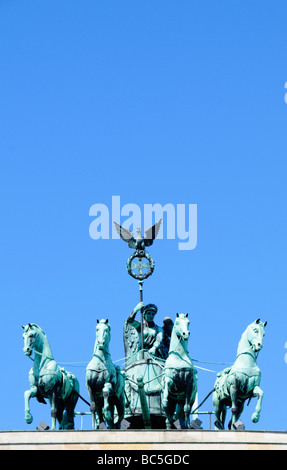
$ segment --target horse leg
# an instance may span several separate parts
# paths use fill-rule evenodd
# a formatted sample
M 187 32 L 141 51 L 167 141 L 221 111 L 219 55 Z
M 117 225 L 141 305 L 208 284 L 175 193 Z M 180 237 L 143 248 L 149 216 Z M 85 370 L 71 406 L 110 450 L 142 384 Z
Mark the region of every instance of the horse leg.
M 107 382 L 109 383 L 105 383 L 103 390 L 104 406 L 104 416 L 106 420 L 108 427 L 112 429 L 113 427 L 113 414 L 112 414 L 110 405 L 109 400 L 109 396 L 112 390 L 112 386 L 111 383 Z
M 121 422 L 124 418 L 125 408 L 125 381 L 120 369 L 117 365 L 116 369 L 117 375 L 116 374 L 117 380 L 115 388 L 115 404 L 117 411 L 118 416 L 117 427 L 119 430 L 121 423 Z
M 226 417 L 227 409 L 226 405 L 222 404 L 221 405 L 221 409 L 220 420 L 222 424 L 224 430 L 225 421 Z
M 195 398 L 193 391 L 193 381 L 192 379 L 187 381 L 186 388 L 185 402 L 183 412 L 184 410 L 184 415 L 185 419 L 184 420 L 185 424 L 185 428 L 188 429 L 189 423 L 189 418 L 191 410 L 191 408 L 194 402 Z
M 163 407 L 166 417 L 166 429 L 170 430 L 171 429 L 172 429 L 173 420 L 176 407 L 176 401 L 170 397 L 170 390 L 172 389 L 173 383 L 173 379 L 170 377 L 165 377 L 165 386 L 163 394 L 163 398 L 162 403 Z
M 219 397 L 216 391 L 213 394 L 213 403 L 215 416 L 214 425 L 215 429 L 222 430 L 224 429 L 225 418 L 226 412 L 226 408 L 223 404 L 223 402 Z
M 232 419 L 229 421 L 228 426 L 229 430 L 234 430 L 233 424 L 237 422 L 239 419 L 243 411 L 244 407 L 244 401 L 239 401 L 238 404 L 237 410 L 235 414 L 233 415 L 232 413 Z
M 103 413 L 103 409 L 104 403 L 103 397 L 98 397 L 96 400 L 96 413 L 98 417 L 99 424 L 104 422 L 105 420 Z
M 177 406 L 176 400 L 169 398 L 168 403 L 167 409 L 165 410 L 166 418 L 166 429 L 171 430 L 174 419 L 174 415 L 176 408 L 176 404 Z M 180 415 L 181 410 L 182 412 L 183 405 L 180 411 L 179 409 L 179 415 Z
M 56 417 L 58 421 L 60 430 L 65 429 L 66 419 L 66 417 L 64 413 L 65 405 L 63 400 L 61 399 L 59 399 L 57 405 L 57 415 Z
M 235 379 L 235 384 L 232 384 L 230 387 L 230 395 L 232 408 L 231 406 L 232 416 L 232 418 L 229 424 L 229 429 L 232 429 L 235 422 L 238 420 L 241 413 L 241 410 L 239 413 L 238 394 L 238 388 Z
M 95 430 L 96 428 L 96 421 L 95 417 L 96 409 L 96 402 L 95 397 L 92 386 L 91 373 L 91 371 L 87 371 L 86 376 L 86 387 L 88 392 L 90 404 L 90 409 L 92 417 L 92 429 Z
M 96 406 L 95 401 L 90 399 L 91 403 L 90 405 L 90 409 L 92 417 L 92 429 L 95 430 L 96 428 L 96 419 L 95 415 L 96 411 Z
M 162 401 L 163 408 L 166 409 L 168 405 L 168 401 L 169 391 L 173 383 L 173 380 L 169 377 L 165 377 L 164 386 Z
M 64 429 L 73 429 L 75 428 L 74 423 L 74 412 L 79 396 L 79 395 L 77 390 L 73 390 L 66 400 L 65 404 L 64 405 L 66 410 L 64 416 L 62 427 Z
M 184 410 L 185 414 L 185 418 L 187 429 L 189 425 L 189 417 L 197 396 L 197 375 L 195 371 L 193 370 L 191 375 L 189 376 L 189 380 L 187 380 L 186 399 L 185 408 Z
M 231 385 L 230 390 L 230 395 L 232 406 L 231 404 L 232 417 L 230 422 L 229 423 L 229 429 L 232 429 L 233 425 L 237 420 L 238 408 L 238 391 L 236 385 Z
M 30 398 L 36 397 L 37 395 L 37 389 L 36 385 L 31 385 L 31 386 L 30 390 L 25 391 L 24 395 L 25 409 L 25 419 L 27 423 L 27 424 L 31 424 L 33 421 L 33 417 L 30 412 L 30 408 L 29 404 Z
M 117 427 L 119 430 L 121 423 L 121 422 L 124 418 L 125 405 L 124 404 L 124 394 L 123 396 L 117 397 L 115 397 L 115 402 L 118 415 Z
M 259 386 L 255 386 L 253 392 L 253 396 L 256 397 L 257 395 L 258 400 L 256 406 L 255 411 L 252 415 L 252 422 L 256 423 L 259 421 L 262 403 L 264 393 L 260 387 Z
M 52 423 L 51 430 L 56 430 L 56 426 L 57 410 L 58 405 L 57 401 L 57 395 L 55 387 L 54 390 L 53 390 L 50 398 L 51 414 Z

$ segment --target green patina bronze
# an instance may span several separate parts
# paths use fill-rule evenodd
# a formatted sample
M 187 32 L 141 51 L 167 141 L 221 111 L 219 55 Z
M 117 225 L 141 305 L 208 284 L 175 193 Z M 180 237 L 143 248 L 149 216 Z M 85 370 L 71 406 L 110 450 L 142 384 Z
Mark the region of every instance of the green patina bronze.
M 141 229 L 138 227 L 137 232 L 138 236 L 135 238 L 132 232 L 115 222 L 114 222 L 116 230 L 122 239 L 123 240 L 128 243 L 128 246 L 133 249 L 140 252 L 145 250 L 146 246 L 151 246 L 154 240 L 157 236 L 161 225 L 162 219 L 161 219 L 147 230 L 145 232 L 145 237 L 141 237 Z
M 257 357 L 263 345 L 264 332 L 267 322 L 263 323 L 259 319 L 247 327 L 240 340 L 235 363 L 218 374 L 214 388 L 197 408 L 193 408 L 197 395 L 197 373 L 189 355 L 188 344 L 190 335 L 188 314 L 176 314 L 175 320 L 165 316 L 162 327 L 156 324 L 155 319 L 158 309 L 156 305 L 151 303 L 145 305 L 143 301 L 143 282 L 154 272 L 154 261 L 145 250 L 146 246 L 151 246 L 158 233 L 161 220 L 146 232 L 146 236 L 142 238 L 140 228 L 136 239 L 128 229 L 115 224 L 121 237 L 134 251 L 127 261 L 127 270 L 129 275 L 138 281 L 140 296 L 140 301 L 124 321 L 123 336 L 125 355 L 125 366 L 123 371 L 113 363 L 109 349 L 111 337 L 111 328 L 108 319 L 97 320 L 96 335 L 93 356 L 86 369 L 86 385 L 90 400 L 90 408 L 92 416 L 92 428 L 97 429 L 97 423 L 103 423 L 110 429 L 119 429 L 124 418 L 129 421 L 130 429 L 173 429 L 175 420 L 179 420 L 180 426 L 187 429 L 190 424 L 190 418 L 212 393 L 215 412 L 215 429 L 224 429 L 227 408 L 232 407 L 232 417 L 229 423 L 229 429 L 235 429 L 235 424 L 242 413 L 245 401 L 256 396 L 258 400 L 252 418 L 253 423 L 258 422 L 260 416 L 263 392 L 260 388 L 261 373 L 257 365 Z M 52 430 L 56 429 L 56 419 L 58 419 L 60 429 L 74 429 L 74 410 L 79 396 L 79 384 L 77 378 L 59 366 L 54 359 L 46 335 L 38 325 L 30 323 L 24 327 L 24 352 L 35 362 L 29 374 L 30 390 L 25 391 L 25 418 L 28 424 L 33 420 L 29 406 L 30 397 L 35 397 L 44 404 L 47 397 L 51 403 Z M 30 356 L 34 350 L 34 359 Z
M 128 243 L 128 247 L 135 249 L 134 253 L 129 258 L 127 261 L 127 270 L 129 275 L 138 281 L 140 293 L 140 301 L 143 302 L 143 281 L 153 274 L 155 263 L 149 254 L 145 250 L 146 246 L 151 246 L 159 231 L 162 220 L 162 218 L 145 232 L 145 237 L 142 237 L 140 226 L 137 230 L 138 237 L 134 238 L 133 233 L 115 222 L 114 222 L 116 229 L 122 240 Z M 140 327 L 141 345 L 144 345 L 144 323 L 143 310 L 141 307 L 141 323 Z M 142 360 L 144 357 L 142 352 L 142 354 Z
M 142 281 L 148 278 L 153 273 L 155 265 L 154 261 L 150 255 L 146 251 L 142 250 L 137 250 L 127 259 L 127 270 L 130 275 L 137 280 Z
M 188 349 L 188 342 L 190 334 L 188 314 L 177 314 L 175 322 L 173 327 L 170 344 L 169 354 L 164 367 L 164 375 L 162 401 L 163 406 L 166 416 L 166 428 L 171 430 L 174 419 L 179 419 L 184 422 L 184 427 L 188 428 L 189 422 L 189 418 L 197 393 L 197 373 L 189 356 Z
M 152 424 L 161 426 L 164 420 L 167 428 L 171 429 L 176 416 L 184 422 L 184 427 L 188 428 L 190 412 L 196 397 L 197 389 L 197 379 L 196 372 L 188 355 L 187 346 L 189 335 L 189 324 L 188 315 L 181 314 L 177 316 L 175 323 L 168 317 L 164 317 L 163 328 L 155 324 L 154 319 L 158 308 L 153 304 L 143 305 L 143 281 L 149 277 L 154 271 L 154 262 L 150 256 L 145 250 L 146 246 L 151 246 L 158 233 L 161 224 L 161 220 L 146 232 L 144 239 L 139 228 L 137 238 L 133 237 L 132 233 L 115 223 L 116 229 L 123 240 L 127 242 L 130 248 L 134 248 L 135 252 L 130 256 L 127 262 L 127 271 L 131 276 L 139 281 L 140 291 L 140 302 L 128 317 L 124 325 L 124 341 L 126 360 L 125 374 L 126 380 L 126 394 L 129 407 L 127 417 L 136 424 L 140 423 L 139 415 L 141 415 L 144 427 L 149 429 Z M 137 312 L 141 312 L 141 321 L 136 320 Z
M 125 383 L 119 367 L 117 367 L 113 364 L 109 350 L 109 346 L 111 337 L 111 329 L 108 320 L 97 320 L 96 337 L 93 356 L 86 369 L 86 384 L 90 399 L 90 408 L 92 415 L 92 427 L 96 430 L 96 422 L 95 415 L 97 414 L 100 423 L 104 422 L 109 429 L 119 428 L 121 422 L 124 417 L 125 401 L 124 391 Z M 116 406 L 118 416 L 117 423 L 115 423 L 114 411 Z
M 150 354 L 161 358 L 166 359 L 169 346 L 167 326 L 167 317 L 162 327 L 157 325 L 154 320 L 158 310 L 157 306 L 154 304 L 150 304 L 144 305 L 143 301 L 139 303 L 133 310 L 124 323 L 124 339 L 125 355 L 127 357 L 143 349 L 149 351 Z M 136 316 L 138 312 L 141 312 L 143 316 L 143 346 L 142 343 L 142 339 L 141 330 L 142 326 L 140 321 L 136 320 Z
M 124 371 L 126 382 L 125 390 L 127 399 L 127 405 L 125 417 L 131 422 L 134 428 L 138 428 L 163 427 L 165 422 L 165 414 L 161 402 L 162 377 L 165 361 L 168 355 L 170 341 L 171 331 L 173 323 L 170 318 L 165 317 L 162 327 L 157 325 L 154 320 L 158 310 L 155 304 L 146 304 L 140 302 L 133 310 L 124 323 L 123 335 L 126 361 L 126 365 Z M 143 334 L 141 334 L 142 330 L 141 322 L 136 319 L 137 312 L 141 312 L 143 317 Z M 143 337 L 143 349 L 142 344 Z
M 218 374 L 215 384 L 215 390 L 213 394 L 213 401 L 215 413 L 215 428 L 220 429 L 224 429 L 227 407 L 231 407 L 232 413 L 232 418 L 229 423 L 229 429 L 233 429 L 233 426 L 240 417 L 243 410 L 245 401 L 253 397 L 257 397 L 258 399 L 255 411 L 252 416 L 252 421 L 256 424 L 259 420 L 263 396 L 263 392 L 259 386 L 261 379 L 261 373 L 256 361 L 259 353 L 263 346 L 263 339 L 267 322 L 263 323 L 258 319 L 247 327 L 243 334 L 239 343 L 235 362 L 232 367 L 227 368 Z
M 45 398 L 49 399 L 51 407 L 52 426 L 51 430 L 56 430 L 56 419 L 58 420 L 60 429 L 74 429 L 74 411 L 79 395 L 79 382 L 75 376 L 59 366 L 54 359 L 52 353 L 49 343 L 45 334 L 41 328 L 34 323 L 30 323 L 23 327 L 24 331 L 23 335 L 24 341 L 24 352 L 30 359 L 34 349 L 34 363 L 29 373 L 30 390 L 27 390 L 24 395 L 25 403 L 25 418 L 27 423 L 31 424 L 33 420 L 29 404 L 30 398 L 36 397 L 39 402 L 46 404 Z

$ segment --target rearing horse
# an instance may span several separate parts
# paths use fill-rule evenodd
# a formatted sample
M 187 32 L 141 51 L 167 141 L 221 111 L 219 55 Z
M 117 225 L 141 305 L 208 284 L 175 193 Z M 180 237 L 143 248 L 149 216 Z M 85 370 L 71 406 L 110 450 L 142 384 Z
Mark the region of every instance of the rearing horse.
M 259 386 L 261 379 L 261 373 L 256 362 L 259 352 L 263 346 L 263 339 L 267 322 L 263 323 L 258 319 L 249 325 L 242 335 L 241 339 L 239 343 L 235 362 L 232 367 L 227 368 L 218 374 L 215 384 L 215 390 L 213 394 L 213 402 L 215 413 L 215 420 L 214 424 L 217 429 L 224 429 L 227 405 L 232 407 L 232 418 L 228 425 L 229 429 L 233 429 L 233 425 L 239 418 L 243 410 L 245 400 L 250 399 L 257 396 L 258 399 L 255 411 L 252 416 L 252 422 L 257 423 L 259 420 L 263 396 L 263 392 Z
M 96 429 L 96 424 L 95 413 L 97 413 L 100 422 L 106 421 L 108 428 L 112 429 L 115 427 L 114 420 L 114 408 L 116 405 L 118 416 L 117 428 L 124 417 L 125 401 L 124 388 L 125 390 L 125 380 L 121 373 L 120 368 L 113 364 L 109 350 L 109 346 L 111 335 L 111 329 L 108 320 L 97 320 L 96 335 L 93 357 L 86 369 L 86 384 L 90 399 L 90 409 L 92 413 L 92 423 L 93 429 Z
M 57 417 L 61 429 L 74 429 L 74 411 L 79 395 L 79 383 L 76 377 L 72 374 L 67 372 L 64 368 L 60 368 L 53 357 L 51 349 L 46 336 L 42 329 L 34 323 L 30 323 L 23 327 L 24 331 L 23 335 L 24 341 L 24 354 L 31 358 L 32 351 L 34 350 L 35 356 L 33 366 L 29 373 L 30 390 L 28 390 L 24 393 L 25 405 L 25 418 L 27 423 L 31 424 L 33 420 L 30 410 L 29 403 L 31 397 L 37 397 L 38 401 L 46 404 L 45 398 L 49 399 L 51 407 L 52 426 L 51 430 L 56 430 L 56 419 Z
M 197 373 L 188 354 L 188 340 L 190 336 L 188 314 L 177 314 L 172 332 L 168 357 L 165 364 L 164 371 L 164 383 L 162 400 L 163 406 L 166 416 L 166 428 L 171 430 L 176 406 L 177 408 L 177 417 L 184 421 L 184 427 L 188 429 L 190 413 L 196 397 L 197 391 Z

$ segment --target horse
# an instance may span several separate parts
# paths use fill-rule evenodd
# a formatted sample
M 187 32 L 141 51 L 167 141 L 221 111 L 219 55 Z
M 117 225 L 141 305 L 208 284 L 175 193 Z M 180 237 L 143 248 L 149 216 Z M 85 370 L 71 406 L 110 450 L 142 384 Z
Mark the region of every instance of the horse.
M 22 327 L 24 330 L 23 336 L 24 340 L 24 346 L 23 350 L 26 356 L 30 357 L 34 362 L 29 374 L 30 390 L 25 391 L 24 395 L 25 407 L 25 420 L 30 425 L 33 421 L 33 417 L 30 411 L 29 401 L 31 397 L 36 397 L 39 402 L 46 404 L 45 398 L 49 399 L 51 410 L 52 425 L 51 430 L 56 430 L 56 418 L 59 423 L 59 429 L 74 429 L 74 410 L 78 400 L 79 394 L 79 382 L 75 376 L 59 366 L 54 359 L 50 346 L 45 333 L 36 323 L 31 323 Z M 33 349 L 35 356 L 33 360 L 31 357 Z
M 168 357 L 165 363 L 163 384 L 162 403 L 166 418 L 166 429 L 172 429 L 175 411 L 176 411 L 176 419 L 179 418 L 183 423 L 183 428 L 188 428 L 190 412 L 195 401 L 197 392 L 197 373 L 188 354 L 188 340 L 190 335 L 188 314 L 176 314 L 175 322 L 172 331 Z
M 86 385 L 90 399 L 90 408 L 92 415 L 92 427 L 96 430 L 96 412 L 100 423 L 104 422 L 109 429 L 119 428 L 120 424 L 124 417 L 125 403 L 125 397 L 124 393 L 125 387 L 125 381 L 120 369 L 113 364 L 109 350 L 109 345 L 111 337 L 111 328 L 107 319 L 97 320 L 96 337 L 93 356 L 86 369 Z M 114 410 L 116 406 L 118 416 L 118 420 L 116 426 L 114 420 Z
M 259 421 L 263 396 L 263 390 L 259 387 L 261 379 L 261 372 L 256 363 L 258 355 L 263 346 L 263 339 L 267 322 L 263 323 L 258 319 L 248 326 L 242 335 L 238 347 L 236 359 L 233 365 L 217 374 L 213 396 L 213 402 L 215 413 L 215 420 L 214 424 L 215 428 L 220 430 L 224 428 L 227 407 L 231 407 L 232 417 L 228 425 L 229 429 L 235 429 L 234 425 L 240 417 L 243 411 L 245 401 L 254 397 L 258 399 L 254 413 L 252 415 L 252 422 L 256 423 Z

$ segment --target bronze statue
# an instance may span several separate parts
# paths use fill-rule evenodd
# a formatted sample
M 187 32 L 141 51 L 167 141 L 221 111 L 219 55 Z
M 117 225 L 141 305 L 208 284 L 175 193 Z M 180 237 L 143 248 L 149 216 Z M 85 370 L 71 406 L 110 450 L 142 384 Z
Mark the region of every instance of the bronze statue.
M 139 302 L 125 321 L 124 328 L 124 335 L 125 355 L 128 356 L 142 349 L 147 350 L 152 355 L 166 359 L 169 345 L 170 336 L 167 336 L 171 328 L 168 327 L 169 323 L 166 318 L 165 330 L 154 322 L 154 318 L 157 313 L 158 307 L 154 304 L 150 304 L 144 305 L 144 302 Z M 142 310 L 144 321 L 143 338 L 144 343 L 142 348 L 141 341 L 141 322 L 135 319 L 137 313 Z
M 232 415 L 228 429 L 234 429 L 243 409 L 244 402 L 256 396 L 258 400 L 252 418 L 253 423 L 257 423 L 260 416 L 263 393 L 260 387 L 261 373 L 257 365 L 257 357 L 262 347 L 266 324 L 259 319 L 248 326 L 241 338 L 234 364 L 218 374 L 214 388 L 200 405 L 191 411 L 197 396 L 197 372 L 189 355 L 188 344 L 190 335 L 188 314 L 176 314 L 175 320 L 165 316 L 162 327 L 156 324 L 155 319 L 158 309 L 156 305 L 151 303 L 145 305 L 143 301 L 143 282 L 154 273 L 155 262 L 146 250 L 146 246 L 151 246 L 159 231 L 161 219 L 141 236 L 140 227 L 136 239 L 130 231 L 115 223 L 116 228 L 122 239 L 135 250 L 126 263 L 128 274 L 139 282 L 140 301 L 125 320 L 123 333 L 125 356 L 125 366 L 123 370 L 112 362 L 109 348 L 111 337 L 111 328 L 108 319 L 97 320 L 96 337 L 93 356 L 86 369 L 86 385 L 90 400 L 90 408 L 92 416 L 92 429 L 97 427 L 96 417 L 110 429 L 126 426 L 125 417 L 132 429 L 173 429 L 175 420 L 181 420 L 180 426 L 189 429 L 190 414 L 195 413 L 212 393 L 215 412 L 215 428 L 224 429 L 227 406 L 231 407 Z M 37 324 L 29 324 L 24 327 L 24 353 L 33 360 L 34 365 L 29 374 L 30 390 L 25 391 L 25 416 L 27 423 L 31 423 L 33 418 L 30 412 L 29 401 L 31 397 L 37 397 L 38 401 L 45 403 L 45 397 L 51 401 L 52 430 L 56 429 L 56 417 L 60 424 L 60 429 L 74 429 L 74 410 L 79 396 L 79 383 L 75 376 L 59 366 L 55 361 L 45 334 Z M 30 357 L 34 349 L 35 359 Z M 140 311 L 140 320 L 136 317 Z
M 181 419 L 187 429 L 189 425 L 189 418 L 193 404 L 194 404 L 197 392 L 197 373 L 189 356 L 188 349 L 188 342 L 190 334 L 188 314 L 176 314 L 175 322 L 173 327 L 170 345 L 169 354 L 164 367 L 164 377 L 163 384 L 162 403 L 166 416 L 166 428 L 171 430 L 174 419 Z
M 263 323 L 258 319 L 249 325 L 244 332 L 239 343 L 237 353 L 236 359 L 232 367 L 230 367 L 217 374 L 213 397 L 213 401 L 215 413 L 215 422 L 214 424 L 216 429 L 224 429 L 227 407 L 231 406 L 232 417 L 228 425 L 229 429 L 234 429 L 234 425 L 239 419 L 243 410 L 245 401 L 254 397 L 258 399 L 255 411 L 252 416 L 252 422 L 257 423 L 259 420 L 263 396 L 263 390 L 259 387 L 261 379 L 261 373 L 257 363 L 257 357 L 263 346 L 263 339 L 267 322 Z
M 96 335 L 96 340 L 92 359 L 86 369 L 86 384 L 90 399 L 90 408 L 92 415 L 92 427 L 96 430 L 96 422 L 95 415 L 98 415 L 100 423 L 104 422 L 109 429 L 119 428 L 121 422 L 124 417 L 125 398 L 124 393 L 125 382 L 119 367 L 113 364 L 109 350 L 109 345 L 111 337 L 111 330 L 108 319 L 97 320 Z M 114 410 L 115 406 L 117 410 L 118 419 L 116 424 L 114 417 Z
M 135 249 L 139 251 L 144 251 L 146 246 L 150 246 L 153 244 L 153 240 L 157 237 L 160 227 L 162 220 L 162 218 L 145 232 L 146 236 L 144 237 L 141 236 L 141 231 L 142 230 L 138 229 L 138 237 L 134 238 L 133 233 L 115 222 L 114 223 L 117 231 L 121 238 L 126 242 L 127 242 L 129 247 Z
M 60 429 L 74 429 L 74 410 L 79 397 L 79 383 L 75 375 L 68 372 L 63 368 L 59 367 L 53 357 L 49 343 L 45 334 L 41 328 L 34 323 L 23 326 L 24 350 L 25 355 L 31 358 L 33 349 L 35 355 L 33 367 L 29 373 L 30 390 L 27 390 L 24 395 L 25 401 L 25 418 L 27 423 L 31 424 L 33 420 L 30 410 L 29 402 L 31 397 L 36 397 L 39 402 L 46 404 L 45 398 L 49 399 L 51 407 L 52 426 L 51 430 L 56 430 L 56 419 L 58 420 Z

